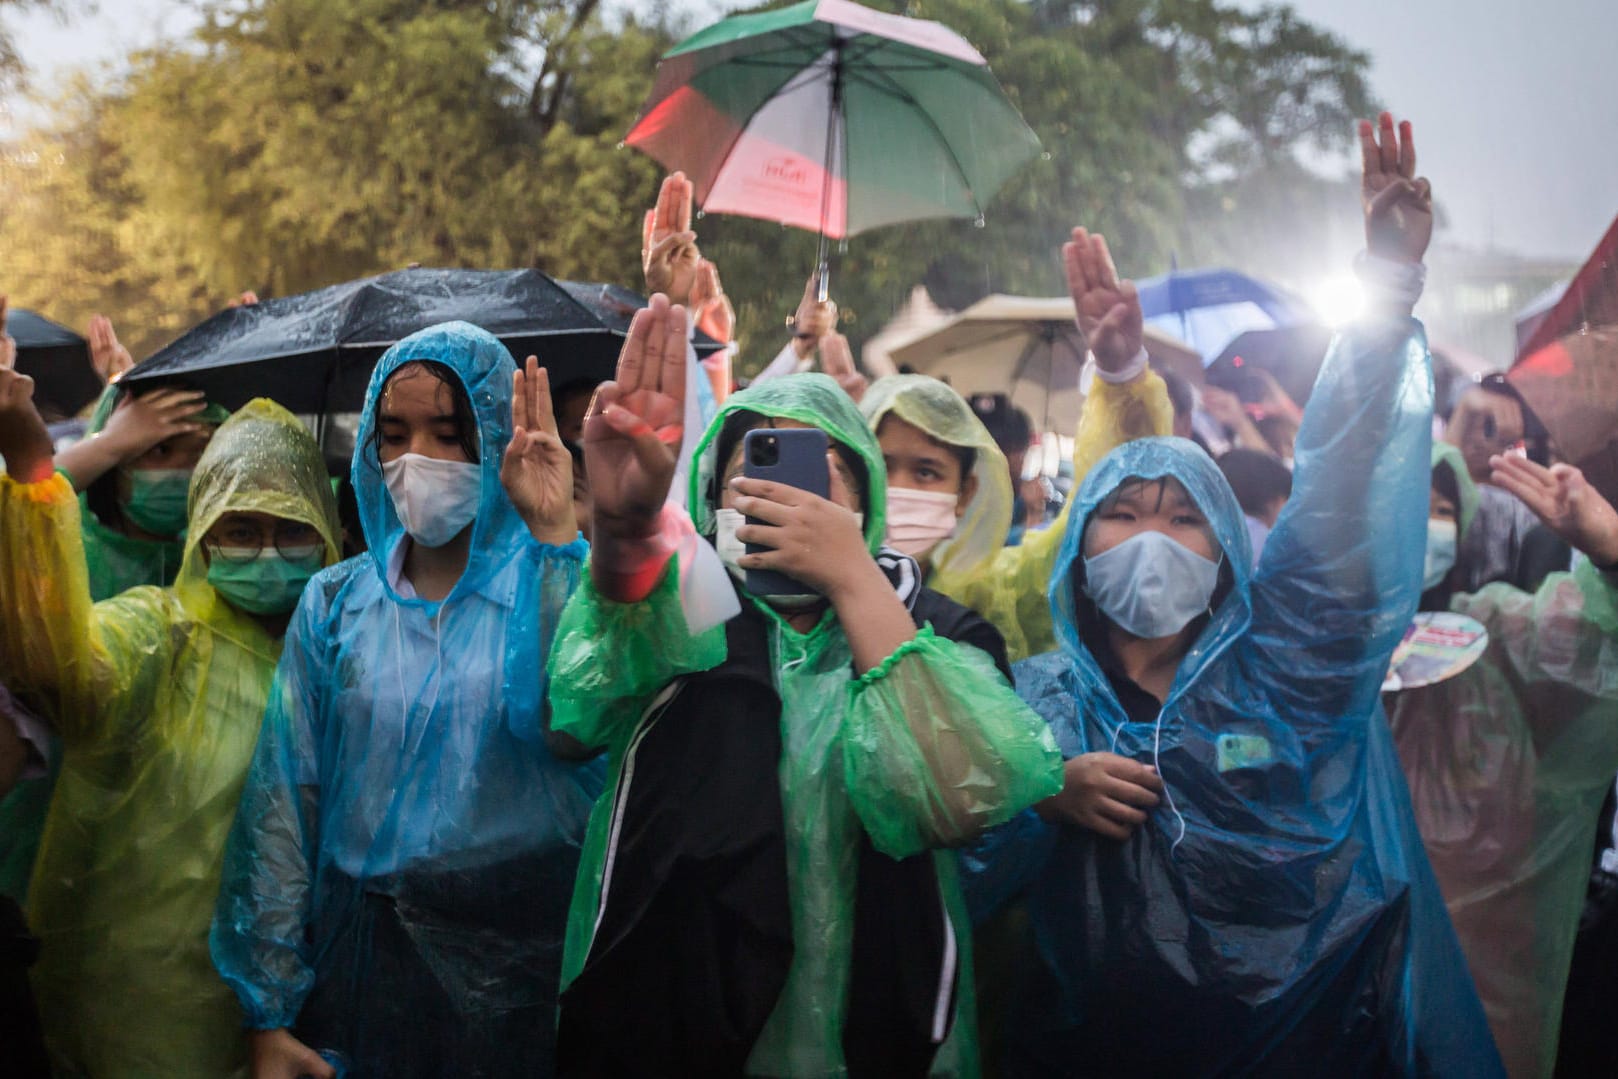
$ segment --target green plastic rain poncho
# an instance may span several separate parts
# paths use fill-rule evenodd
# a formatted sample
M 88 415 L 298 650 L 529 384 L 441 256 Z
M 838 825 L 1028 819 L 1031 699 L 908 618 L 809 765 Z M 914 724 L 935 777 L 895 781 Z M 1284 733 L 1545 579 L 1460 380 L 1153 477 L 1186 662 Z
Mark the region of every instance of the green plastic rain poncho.
M 1618 767 L 1618 577 L 1583 562 L 1571 573 L 1553 574 L 1531 595 L 1501 582 L 1451 599 L 1449 608 L 1481 622 L 1490 634 L 1487 651 L 1472 667 L 1443 682 L 1383 696 L 1425 844 L 1503 1058 L 1512 1076 L 1550 1075 L 1556 1056 L 1562 1000 L 1589 872 L 1592 824 Z M 1452 467 L 1461 490 L 1461 529 L 1470 525 L 1476 495 L 1459 452 L 1449 445 L 1435 446 L 1434 464 Z
M 982 651 L 934 635 L 931 622 L 880 666 L 856 678 L 847 639 L 830 609 L 812 631 L 800 634 L 772 610 L 748 596 L 736 621 L 694 637 L 685 629 L 672 569 L 646 602 L 623 605 L 604 600 L 587 578 L 564 614 L 552 660 L 552 727 L 589 746 L 608 747 L 616 797 L 630 798 L 626 749 L 639 745 L 648 704 L 688 684 L 701 693 L 703 673 L 734 662 L 744 641 L 726 636 L 741 620 L 757 619 L 769 709 L 779 708 L 779 756 L 761 767 L 778 774 L 790 908 L 791 964 L 749 1056 L 744 1045 L 747 1073 L 777 1076 L 845 1074 L 843 1036 L 849 1017 L 855 896 L 866 836 L 888 866 L 932 848 L 968 841 L 979 830 L 1060 789 L 1054 745 Z M 856 452 L 869 476 L 863 529 L 873 555 L 884 536 L 885 477 L 879 447 L 848 397 L 826 375 L 806 374 L 775 380 L 730 397 L 697 446 L 689 502 L 698 534 L 714 535 L 718 436 L 727 416 L 741 410 L 813 424 Z M 951 954 L 959 947 L 959 991 L 954 1012 L 936 1015 L 934 1041 L 952 1031 L 931 1062 L 935 1074 L 964 1075 L 976 1073 L 969 939 L 952 857 L 939 850 L 926 874 L 945 898 Z M 618 850 L 615 797 L 603 796 L 592 819 L 569 925 L 564 987 L 580 975 L 606 903 L 606 874 L 616 886 L 627 869 L 606 856 Z M 936 773 L 931 763 L 940 749 L 966 755 L 964 772 L 953 779 Z M 700 894 L 723 897 L 739 884 L 729 877 Z M 700 945 L 695 966 L 710 962 L 714 952 Z M 569 994 L 563 993 L 563 1028 L 567 1038 Z M 718 923 L 734 933 L 735 914 Z
M 504 344 L 465 322 L 448 322 L 412 334 L 389 349 L 371 375 L 351 469 L 368 551 L 314 577 L 293 617 L 226 856 L 211 942 L 214 962 L 254 1029 L 288 1028 L 313 1049 L 340 1052 L 356 1077 L 548 1075 L 562 937 L 585 823 L 600 786 L 599 769 L 557 761 L 542 739 L 546 651 L 561 608 L 576 585 L 586 548 L 581 538 L 559 547 L 534 540 L 499 481 L 504 451 L 510 440 L 514 363 Z M 421 599 L 399 571 L 407 538 L 379 464 L 378 408 L 389 377 L 417 360 L 443 364 L 463 386 L 476 418 L 478 500 L 466 568 L 443 601 Z
M 190 489 L 190 543 L 173 587 L 141 587 L 92 606 L 85 573 L 77 503 L 64 476 L 27 486 L 0 477 L 0 627 L 0 678 L 56 724 L 65 751 L 33 883 L 29 917 L 43 947 L 33 978 L 53 1057 L 64 1074 L 226 1076 L 245 1066 L 240 1009 L 209 963 L 206 937 L 218 886 L 221 854 L 252 753 L 280 644 L 260 623 L 226 604 L 209 583 L 199 538 L 227 510 L 256 511 L 309 523 L 324 537 L 328 563 L 339 553 L 336 508 L 317 445 L 293 416 L 268 400 L 252 401 L 220 428 L 194 473 Z
M 969 405 L 950 387 L 926 375 L 897 375 L 876 380 L 861 401 L 861 410 L 873 432 L 890 412 L 947 445 L 973 448 L 978 487 L 953 535 L 932 552 L 929 586 L 985 616 L 1001 633 L 1013 662 L 1055 649 L 1057 644 L 1045 593 L 1066 526 L 1067 509 L 1047 528 L 1026 533 L 1020 546 L 1004 545 L 1014 500 L 1005 458 Z M 1097 378 L 1083 405 L 1073 453 L 1075 487 L 1096 462 L 1117 446 L 1133 439 L 1171 433 L 1174 417 L 1163 379 L 1149 370 L 1130 382 L 1115 385 Z

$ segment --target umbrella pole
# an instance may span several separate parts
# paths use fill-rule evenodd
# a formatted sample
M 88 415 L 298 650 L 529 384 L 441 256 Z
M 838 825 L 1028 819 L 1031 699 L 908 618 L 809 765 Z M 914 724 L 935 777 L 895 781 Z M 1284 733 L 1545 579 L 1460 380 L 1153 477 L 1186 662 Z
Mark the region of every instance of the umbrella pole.
M 825 303 L 829 297 L 829 239 L 827 233 L 833 183 L 833 172 L 837 134 L 842 122 L 844 89 L 843 44 L 833 31 L 833 53 L 830 92 L 831 96 L 824 159 L 822 194 L 820 217 L 820 230 L 817 253 L 818 302 Z

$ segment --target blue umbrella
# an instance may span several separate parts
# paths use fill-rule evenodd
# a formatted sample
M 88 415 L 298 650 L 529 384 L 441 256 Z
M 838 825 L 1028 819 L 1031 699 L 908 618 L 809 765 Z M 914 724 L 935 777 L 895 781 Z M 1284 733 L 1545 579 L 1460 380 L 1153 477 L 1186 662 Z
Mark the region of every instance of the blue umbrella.
M 1213 268 L 1173 272 L 1137 282 L 1146 324 L 1186 341 L 1201 354 L 1205 365 L 1213 362 L 1238 335 L 1249 331 L 1282 328 L 1317 321 L 1306 303 L 1275 286 L 1228 269 Z

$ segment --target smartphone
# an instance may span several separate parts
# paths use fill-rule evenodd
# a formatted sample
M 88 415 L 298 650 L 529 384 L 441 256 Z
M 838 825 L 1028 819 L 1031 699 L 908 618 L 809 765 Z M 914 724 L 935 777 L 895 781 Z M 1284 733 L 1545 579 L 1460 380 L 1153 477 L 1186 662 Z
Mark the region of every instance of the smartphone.
M 749 478 L 765 480 L 797 488 L 824 498 L 829 498 L 828 437 L 824 431 L 814 428 L 766 428 L 749 431 L 743 438 L 743 475 Z M 762 596 L 807 594 L 819 591 L 779 571 L 748 569 L 745 575 L 745 585 L 751 593 Z M 745 551 L 752 553 L 771 550 L 767 545 L 748 543 Z M 749 516 L 747 524 L 766 524 Z

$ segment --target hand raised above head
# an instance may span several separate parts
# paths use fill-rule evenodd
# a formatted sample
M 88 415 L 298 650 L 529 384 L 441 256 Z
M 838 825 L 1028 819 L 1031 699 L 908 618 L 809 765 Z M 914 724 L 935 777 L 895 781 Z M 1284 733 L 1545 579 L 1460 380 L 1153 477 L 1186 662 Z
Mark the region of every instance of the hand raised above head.
M 1362 201 L 1365 217 L 1367 249 L 1372 255 L 1393 260 L 1420 263 L 1430 242 L 1434 221 L 1431 186 L 1427 179 L 1417 177 L 1412 123 L 1405 121 L 1396 126 L 1390 113 L 1382 112 L 1376 125 L 1367 120 L 1359 121 L 1359 137 L 1362 153 Z
M 646 213 L 643 222 L 643 270 L 648 291 L 664 293 L 673 303 L 689 304 L 702 258 L 696 243 L 695 233 L 690 230 L 694 193 L 692 185 L 681 171 L 666 176 L 661 186 L 656 207 Z
M 20 482 L 37 482 L 49 478 L 52 470 L 52 444 L 48 430 L 33 401 L 34 379 L 9 367 L 0 367 L 0 457 L 4 457 L 9 475 Z
M 92 366 L 104 384 L 115 381 L 135 364 L 129 351 L 120 341 L 110 320 L 104 315 L 94 315 L 89 322 L 88 335 Z
M 791 322 L 794 335 L 793 346 L 800 357 L 806 357 L 820 347 L 826 336 L 835 332 L 838 323 L 839 313 L 836 303 L 828 299 L 822 302 L 819 298 L 819 275 L 815 272 L 807 280 L 802 298 Z
M 833 332 L 825 336 L 821 342 L 820 358 L 824 373 L 836 380 L 839 386 L 858 404 L 862 399 L 869 385 L 868 379 L 856 369 L 850 345 L 844 335 Z
M 1078 326 L 1099 367 L 1110 374 L 1125 371 L 1139 354 L 1144 341 L 1143 316 L 1134 282 L 1119 279 L 1104 237 L 1081 228 L 1073 228 L 1070 241 L 1063 246 L 1063 259 Z
M 717 268 L 710 260 L 704 258 L 699 263 L 690 296 L 690 312 L 698 329 L 720 343 L 727 344 L 733 339 L 736 319 L 734 310 L 721 285 Z
M 599 386 L 584 423 L 582 441 L 593 501 L 596 535 L 630 538 L 648 535 L 667 496 L 676 465 L 683 431 L 687 338 L 685 309 L 661 294 L 654 294 L 648 307 L 636 313 L 619 357 L 616 378 Z

